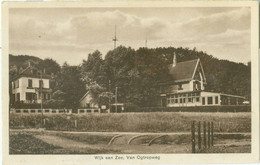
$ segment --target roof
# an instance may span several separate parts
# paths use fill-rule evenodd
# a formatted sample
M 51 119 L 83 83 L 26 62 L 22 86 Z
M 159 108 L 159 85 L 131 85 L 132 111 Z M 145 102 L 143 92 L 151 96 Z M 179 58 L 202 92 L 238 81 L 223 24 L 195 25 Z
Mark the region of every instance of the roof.
M 89 93 L 89 91 L 87 91 L 81 98 L 79 101 L 80 103 Z
M 38 78 L 43 78 L 50 79 L 51 77 L 51 76 L 44 73 L 43 72 L 41 76 L 41 71 L 39 71 L 36 67 L 30 66 L 27 67 L 27 68 L 23 70 L 23 71 L 13 78 L 13 80 L 20 79 L 18 78 L 23 77 Z
M 175 67 L 172 67 L 172 64 L 168 67 L 171 74 L 174 80 L 174 82 L 180 82 L 192 80 L 195 70 L 199 61 L 199 59 L 195 59 L 195 60 L 186 61 L 177 63 Z

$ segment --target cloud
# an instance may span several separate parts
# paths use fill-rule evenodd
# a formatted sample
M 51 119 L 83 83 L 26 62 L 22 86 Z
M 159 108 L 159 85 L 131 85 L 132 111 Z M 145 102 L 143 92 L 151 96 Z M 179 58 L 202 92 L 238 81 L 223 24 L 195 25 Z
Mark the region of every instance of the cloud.
M 124 9 L 106 10 L 93 10 L 80 13 L 79 11 L 75 14 L 65 10 L 60 11 L 50 10 L 51 15 L 47 15 L 49 10 L 35 10 L 28 12 L 24 10 L 22 12 L 14 11 L 10 13 L 9 38 L 10 36 L 10 52 L 26 52 L 22 54 L 32 51 L 41 54 L 48 52 L 63 52 L 57 54 L 87 54 L 94 50 L 98 49 L 104 54 L 109 50 L 113 48 L 112 38 L 114 37 L 114 29 L 117 24 L 117 30 L 118 44 L 122 44 L 126 46 L 130 46 L 137 48 L 144 45 L 144 41 L 147 37 L 149 47 L 170 46 L 196 47 L 206 51 L 214 53 L 217 56 L 222 56 L 228 53 L 234 54 L 236 47 L 244 48 L 250 55 L 250 27 L 250 8 L 231 8 L 230 10 L 218 8 L 214 9 L 212 13 L 210 9 L 203 13 L 201 8 L 192 8 L 193 15 L 187 14 L 177 15 L 179 14 L 172 14 L 172 18 L 168 15 L 171 15 L 171 10 L 167 10 L 167 19 L 164 14 L 158 14 L 164 12 L 157 10 L 147 10 L 144 17 L 139 10 L 139 14 L 134 14 L 136 9 L 129 13 Z M 188 8 L 179 9 L 174 12 L 181 11 L 184 13 L 190 12 Z M 219 47 L 226 47 L 224 49 L 217 51 Z M 184 19 L 173 18 L 182 16 Z

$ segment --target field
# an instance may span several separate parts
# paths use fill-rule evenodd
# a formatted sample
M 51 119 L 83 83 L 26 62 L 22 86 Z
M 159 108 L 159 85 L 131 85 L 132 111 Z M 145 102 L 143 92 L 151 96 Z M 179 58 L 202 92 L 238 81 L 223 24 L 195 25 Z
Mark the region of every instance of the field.
M 45 120 L 44 128 L 40 128 L 41 124 L 41 115 L 20 115 L 10 114 L 10 154 L 115 154 L 141 154 L 164 153 L 191 153 L 191 121 L 201 122 L 205 121 L 214 122 L 214 146 L 210 148 L 202 148 L 199 152 L 204 153 L 251 153 L 251 113 L 207 113 L 175 112 L 170 113 L 166 112 L 160 113 L 136 113 L 104 114 L 72 115 L 68 116 L 52 115 L 44 116 Z M 198 146 L 196 146 L 196 150 L 198 153 Z M 198 135 L 196 131 L 196 140 Z M 159 138 L 153 141 L 157 137 L 161 137 Z M 130 139 L 134 139 L 130 143 Z
M 188 112 L 155 112 L 153 113 L 136 113 L 102 114 L 73 115 L 68 116 L 64 115 L 44 115 L 45 121 L 44 127 L 48 130 L 72 131 L 97 132 L 185 132 L 190 131 L 190 127 L 191 121 L 199 121 L 214 122 L 214 132 L 251 132 L 251 113 L 204 113 L 194 112 L 196 113 Z M 10 128 L 41 128 L 41 115 L 20 115 L 10 114 Z

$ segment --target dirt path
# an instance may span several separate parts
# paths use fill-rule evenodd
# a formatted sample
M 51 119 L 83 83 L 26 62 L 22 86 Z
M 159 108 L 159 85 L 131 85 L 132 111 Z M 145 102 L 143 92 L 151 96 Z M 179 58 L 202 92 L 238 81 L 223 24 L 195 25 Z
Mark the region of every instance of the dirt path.
M 108 151 L 107 145 L 92 145 L 77 141 L 65 138 L 53 135 L 46 135 L 42 134 L 40 135 L 34 135 L 35 138 L 42 140 L 42 141 L 52 145 L 57 146 L 71 151 L 74 153 L 85 153 L 89 154 L 106 153 L 120 153 L 120 152 L 114 149 L 109 149 Z

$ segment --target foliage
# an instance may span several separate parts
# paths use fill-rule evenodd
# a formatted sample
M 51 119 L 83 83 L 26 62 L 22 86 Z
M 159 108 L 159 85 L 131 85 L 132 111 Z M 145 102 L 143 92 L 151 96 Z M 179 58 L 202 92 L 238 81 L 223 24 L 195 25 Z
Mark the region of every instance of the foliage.
M 52 73 L 56 75 L 57 74 L 59 73 L 61 68 L 59 64 L 57 62 L 50 58 L 47 58 L 43 60 L 39 62 L 40 63 L 36 66 L 41 70 L 45 70 L 45 73 L 49 75 L 53 74 Z
M 80 68 L 77 66 L 70 66 L 66 63 L 62 66 L 60 74 L 57 77 L 57 85 L 56 89 L 61 91 L 62 92 L 62 96 L 64 103 L 64 107 L 71 108 L 76 108 L 78 105 L 80 99 L 86 92 L 85 88 L 85 84 L 82 79 L 81 76 Z
M 84 95 L 86 91 L 91 91 L 93 98 L 93 102 L 101 104 L 107 104 L 109 99 L 115 94 L 116 86 L 118 90 L 118 102 L 134 105 L 140 107 L 151 107 L 156 106 L 156 102 L 159 100 L 158 96 L 158 83 L 171 81 L 171 77 L 169 74 L 168 67 L 172 62 L 174 52 L 177 56 L 177 62 L 180 62 L 200 58 L 201 62 L 203 66 L 207 82 L 206 91 L 218 92 L 223 93 L 244 96 L 250 101 L 251 97 L 251 63 L 246 64 L 232 62 L 227 60 L 220 60 L 202 51 L 199 51 L 195 48 L 191 49 L 182 47 L 176 48 L 173 47 L 148 49 L 149 48 L 140 48 L 137 50 L 127 47 L 120 46 L 106 53 L 104 60 L 102 54 L 97 50 L 89 54 L 87 60 L 84 60 L 80 66 L 70 66 L 65 63 L 60 70 L 59 65 L 52 59 L 41 60 L 41 59 L 28 56 L 14 56 L 10 55 L 10 69 L 9 74 L 11 79 L 20 67 L 26 67 L 26 63 L 30 60 L 40 67 L 46 67 L 46 72 L 55 73 L 57 74 L 53 83 L 52 88 L 56 91 L 58 90 L 64 93 L 65 95 L 58 97 L 66 102 L 66 106 L 76 106 L 80 98 Z M 17 60 L 21 58 L 22 62 Z

